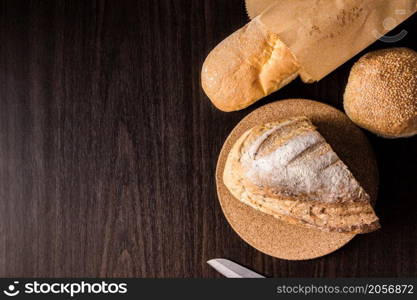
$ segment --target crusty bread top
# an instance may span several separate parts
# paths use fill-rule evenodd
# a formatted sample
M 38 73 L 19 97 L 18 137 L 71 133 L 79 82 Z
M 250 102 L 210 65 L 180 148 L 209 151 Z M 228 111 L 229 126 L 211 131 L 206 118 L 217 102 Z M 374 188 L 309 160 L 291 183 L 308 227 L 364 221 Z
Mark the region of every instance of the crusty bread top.
M 409 136 L 417 134 L 417 52 L 406 48 L 392 48 L 371 52 L 365 55 L 356 62 L 351 71 L 349 79 L 344 96 L 344 107 L 347 114 L 352 120 L 360 126 L 369 130 L 379 135 L 392 138 Z
M 226 186 L 237 199 L 253 207 L 287 222 L 315 228 L 325 231 L 331 231 L 351 233 L 362 233 L 374 230 L 379 227 L 378 220 L 370 203 L 370 198 L 338 156 L 306 117 L 299 117 L 255 127 L 243 134 L 233 147 L 226 162 L 223 178 Z
M 269 32 L 261 22 L 256 18 L 242 28 L 238 30 L 224 40 L 211 51 L 203 64 L 201 78 L 202 86 L 206 94 L 217 108 L 224 111 L 233 111 L 242 109 L 289 83 L 298 75 L 299 65 L 287 47 L 279 39 L 277 35 Z

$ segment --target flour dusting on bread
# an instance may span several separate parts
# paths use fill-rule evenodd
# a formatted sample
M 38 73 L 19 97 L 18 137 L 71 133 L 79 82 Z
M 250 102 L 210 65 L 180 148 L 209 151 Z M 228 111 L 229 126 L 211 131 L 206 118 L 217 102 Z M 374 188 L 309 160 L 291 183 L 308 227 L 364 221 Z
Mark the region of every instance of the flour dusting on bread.
M 289 222 L 314 227 L 326 231 L 333 231 L 359 233 L 378 229 L 378 220 L 370 203 L 370 197 L 360 185 L 346 166 L 340 159 L 310 121 L 305 117 L 298 117 L 278 122 L 270 123 L 250 129 L 238 140 L 230 153 L 225 167 L 224 178 L 225 184 L 235 197 L 245 203 L 262 211 Z

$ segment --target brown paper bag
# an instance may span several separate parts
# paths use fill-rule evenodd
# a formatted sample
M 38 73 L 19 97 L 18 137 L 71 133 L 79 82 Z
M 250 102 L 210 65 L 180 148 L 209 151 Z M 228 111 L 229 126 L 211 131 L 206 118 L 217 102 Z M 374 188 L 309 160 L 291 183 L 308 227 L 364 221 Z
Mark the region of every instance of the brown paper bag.
M 302 68 L 300 75 L 303 81 L 318 81 L 381 37 L 412 15 L 417 9 L 417 0 L 296 0 L 286 1 L 280 0 L 261 13 L 256 18 L 267 26 L 271 31 L 275 32 L 290 49 L 298 60 Z
M 248 15 L 250 19 L 252 19 L 259 15 L 261 13 L 267 8 L 273 4 L 278 1 L 284 1 L 282 0 L 245 0 L 245 6 L 247 14 Z M 289 0 L 284 0 L 287 1 Z

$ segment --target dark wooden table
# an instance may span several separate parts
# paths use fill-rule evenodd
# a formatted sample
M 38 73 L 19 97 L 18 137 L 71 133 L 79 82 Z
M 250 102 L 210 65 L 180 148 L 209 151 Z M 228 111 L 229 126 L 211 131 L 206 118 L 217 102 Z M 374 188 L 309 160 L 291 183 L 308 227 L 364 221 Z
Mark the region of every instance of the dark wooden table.
M 343 91 L 353 59 L 317 84 L 303 85 L 299 80 L 242 112 L 224 113 L 215 109 L 201 90 L 199 81 L 202 62 L 211 48 L 247 21 L 242 0 L 102 1 L 0 1 L 0 276 L 10 276 L 197 277 L 219 277 L 204 261 L 218 256 L 232 259 L 268 276 L 286 277 L 291 276 L 417 276 L 417 138 L 386 140 L 367 133 L 376 152 L 380 170 L 380 195 L 377 206 L 383 228 L 377 232 L 358 237 L 340 250 L 326 257 L 309 261 L 291 262 L 272 258 L 255 250 L 241 240 L 226 222 L 218 203 L 214 182 L 214 174 L 217 156 L 226 137 L 239 120 L 257 107 L 278 99 L 300 97 L 320 100 L 341 109 Z M 417 16 L 400 26 L 409 32 L 396 46 L 407 46 L 417 50 Z M 378 41 L 371 49 L 393 46 Z

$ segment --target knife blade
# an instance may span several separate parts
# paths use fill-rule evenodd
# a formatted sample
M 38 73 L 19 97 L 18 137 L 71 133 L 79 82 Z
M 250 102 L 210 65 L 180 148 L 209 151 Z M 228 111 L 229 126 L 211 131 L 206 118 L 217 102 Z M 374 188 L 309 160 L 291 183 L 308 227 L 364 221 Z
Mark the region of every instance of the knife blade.
M 236 263 L 226 259 L 220 258 L 215 258 L 217 259 L 212 259 L 206 262 L 217 271 L 223 275 L 228 278 L 265 278 L 265 277 L 255 272 Z

